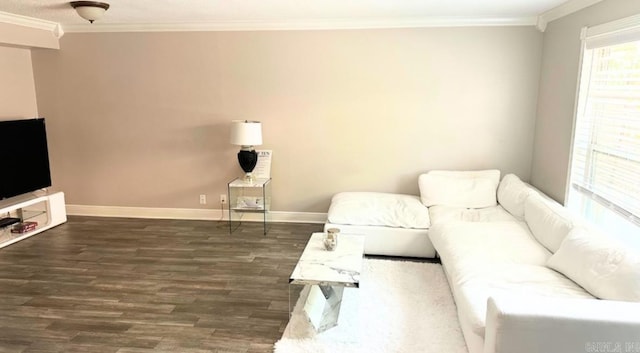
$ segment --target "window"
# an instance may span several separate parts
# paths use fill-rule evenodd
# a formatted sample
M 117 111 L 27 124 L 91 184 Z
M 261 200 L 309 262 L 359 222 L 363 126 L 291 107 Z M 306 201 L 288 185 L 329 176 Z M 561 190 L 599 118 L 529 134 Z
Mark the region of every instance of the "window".
M 567 202 L 567 206 L 602 227 L 630 237 L 632 232 L 638 232 L 640 224 L 640 31 L 638 27 L 598 34 L 598 27 L 585 30 L 584 46 L 575 125 Z

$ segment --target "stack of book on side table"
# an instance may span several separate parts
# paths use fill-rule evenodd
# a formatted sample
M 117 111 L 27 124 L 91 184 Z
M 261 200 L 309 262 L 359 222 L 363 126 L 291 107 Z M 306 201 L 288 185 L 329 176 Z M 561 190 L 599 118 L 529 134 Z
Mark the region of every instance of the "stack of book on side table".
M 12 227 L 11 232 L 12 233 L 18 233 L 20 234 L 29 232 L 36 229 L 38 223 L 34 221 L 29 221 L 27 222 L 22 222 Z

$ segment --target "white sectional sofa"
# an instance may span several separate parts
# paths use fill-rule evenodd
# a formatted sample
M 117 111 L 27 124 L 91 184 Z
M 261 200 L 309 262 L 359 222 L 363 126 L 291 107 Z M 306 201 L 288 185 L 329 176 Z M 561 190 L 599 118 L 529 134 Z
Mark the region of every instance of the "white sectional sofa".
M 406 252 L 429 258 L 434 248 L 440 257 L 457 306 L 460 324 L 470 353 L 505 353 L 640 352 L 640 254 L 589 228 L 560 205 L 511 174 L 500 180 L 500 171 L 456 172 L 435 171 L 420 176 L 421 203 L 429 212 L 430 229 L 420 228 L 426 239 L 416 236 L 416 243 L 426 247 L 428 251 L 410 250 L 396 247 L 396 237 L 410 238 L 405 228 L 390 225 L 388 218 L 375 225 L 350 225 L 369 238 L 369 229 L 386 227 L 386 239 L 379 233 L 375 237 L 373 253 L 386 246 L 393 249 L 393 255 Z M 332 204 L 329 216 L 332 225 L 348 231 L 339 221 L 367 222 L 367 217 L 358 220 L 336 213 L 348 213 L 349 207 L 343 209 Z M 354 196 L 360 196 L 360 203 L 366 204 L 372 195 L 347 195 L 340 196 L 354 201 Z M 379 213 L 376 205 L 370 203 L 363 213 Z M 394 195 L 385 194 L 387 204 Z

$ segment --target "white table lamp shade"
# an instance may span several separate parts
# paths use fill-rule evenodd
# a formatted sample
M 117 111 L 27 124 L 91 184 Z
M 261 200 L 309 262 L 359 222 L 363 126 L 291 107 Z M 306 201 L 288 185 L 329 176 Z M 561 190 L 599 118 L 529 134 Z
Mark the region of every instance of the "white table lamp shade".
M 257 121 L 235 120 L 237 121 L 232 121 L 230 142 L 235 145 L 246 146 L 256 146 L 262 144 L 262 134 L 261 123 Z

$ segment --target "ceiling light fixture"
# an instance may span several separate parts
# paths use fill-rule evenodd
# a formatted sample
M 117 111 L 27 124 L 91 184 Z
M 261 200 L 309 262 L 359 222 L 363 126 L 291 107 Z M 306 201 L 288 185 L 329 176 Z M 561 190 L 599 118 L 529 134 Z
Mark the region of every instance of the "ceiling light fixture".
M 93 1 L 73 1 L 69 4 L 77 11 L 78 15 L 92 23 L 103 15 L 110 6 L 108 3 Z

